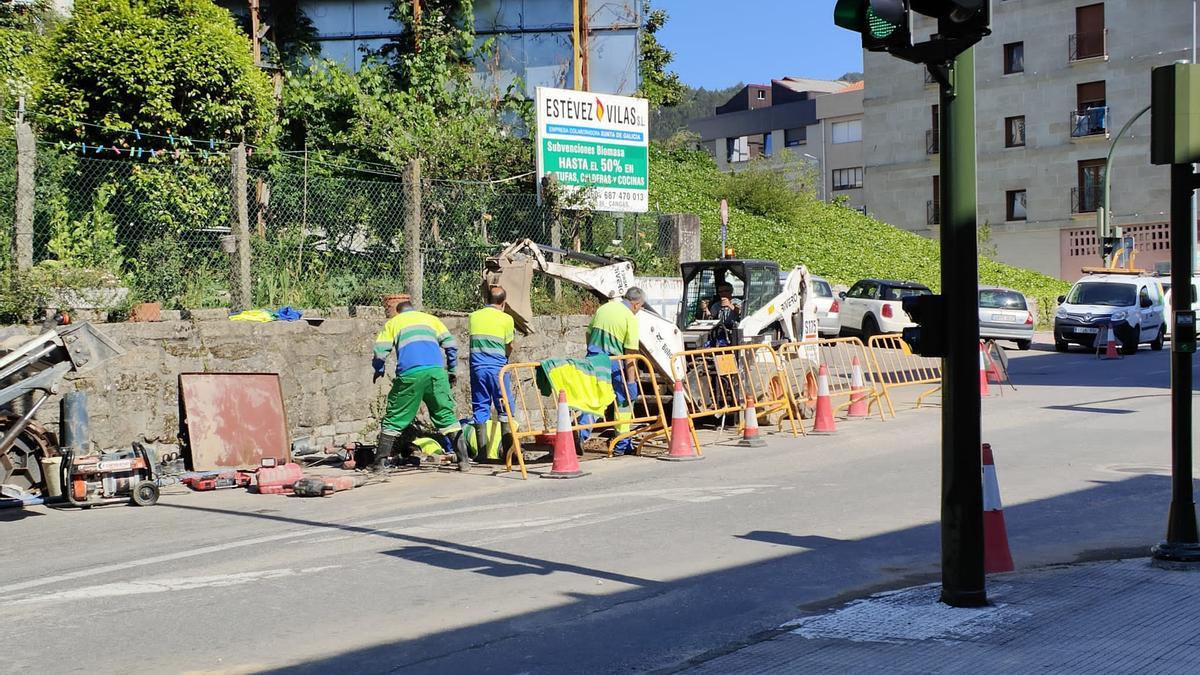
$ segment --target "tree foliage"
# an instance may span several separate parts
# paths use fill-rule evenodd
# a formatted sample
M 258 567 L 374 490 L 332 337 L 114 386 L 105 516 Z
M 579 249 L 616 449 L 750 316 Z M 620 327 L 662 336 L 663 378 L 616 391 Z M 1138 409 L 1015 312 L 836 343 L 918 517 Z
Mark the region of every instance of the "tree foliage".
M 668 67 L 674 59 L 674 54 L 658 41 L 658 34 L 669 19 L 669 15 L 663 9 L 653 9 L 649 0 L 643 4 L 644 22 L 640 35 L 640 49 L 639 72 L 641 84 L 637 95 L 647 99 L 652 107 L 673 107 L 683 101 L 687 90 L 676 73 L 669 71 Z
M 45 35 L 58 23 L 58 17 L 48 0 L 38 0 L 34 4 L 20 5 L 13 3 L 0 4 L 0 105 L 15 109 L 16 99 L 21 96 L 30 97 L 36 87 L 45 82 L 45 69 L 42 57 L 48 39 Z
M 730 98 L 744 87 L 744 83 L 738 83 L 729 87 L 718 89 L 693 88 L 685 86 L 680 102 L 673 107 L 659 106 L 652 107 L 651 137 L 655 140 L 666 140 L 682 131 L 687 131 L 687 121 L 714 115 L 716 107 L 726 103 Z
M 464 86 L 468 83 L 475 51 L 475 38 L 472 0 L 423 0 L 418 4 L 410 0 L 393 0 L 390 17 L 406 29 L 381 49 L 380 54 L 391 67 L 399 87 L 413 93 L 423 100 L 435 100 L 445 94 L 446 84 Z M 414 11 L 418 6 L 420 10 L 419 18 Z
M 249 40 L 240 32 L 230 14 L 209 0 L 78 0 L 70 18 L 55 34 L 47 52 L 48 80 L 37 99 L 43 129 L 62 140 L 94 140 L 107 132 L 83 129 L 77 123 L 85 121 L 128 132 L 134 130 L 192 138 L 244 139 L 258 143 L 268 141 L 273 115 L 272 89 L 268 78 L 254 65 Z M 126 134 L 111 133 L 105 142 L 121 142 Z

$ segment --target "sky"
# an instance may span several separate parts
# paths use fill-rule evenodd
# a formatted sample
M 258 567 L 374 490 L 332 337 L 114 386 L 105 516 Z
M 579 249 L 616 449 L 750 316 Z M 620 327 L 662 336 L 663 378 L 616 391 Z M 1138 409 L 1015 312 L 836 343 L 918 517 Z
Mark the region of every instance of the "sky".
M 675 54 L 673 68 L 687 85 L 711 89 L 725 87 L 739 82 L 768 84 L 772 79 L 788 76 L 834 79 L 847 72 L 862 71 L 860 35 L 837 27 L 833 23 L 833 0 L 652 0 L 652 7 L 666 10 L 670 17 L 660 34 L 660 42 Z

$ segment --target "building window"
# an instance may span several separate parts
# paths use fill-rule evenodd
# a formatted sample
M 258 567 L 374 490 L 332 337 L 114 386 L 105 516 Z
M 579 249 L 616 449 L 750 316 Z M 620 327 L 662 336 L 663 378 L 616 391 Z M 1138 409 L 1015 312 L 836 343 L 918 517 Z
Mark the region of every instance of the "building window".
M 845 169 L 837 169 L 832 172 L 833 182 L 833 190 L 844 190 L 862 188 L 863 184 L 863 167 L 856 167 Z
M 1076 32 L 1069 37 L 1069 60 L 1074 61 L 1107 56 L 1107 30 L 1105 26 L 1105 15 L 1103 2 L 1076 8 Z
M 1006 192 L 1006 220 L 1011 221 L 1022 221 L 1026 220 L 1026 190 L 1011 190 Z
M 784 137 L 785 147 L 794 147 L 806 143 L 807 127 L 799 127 L 784 130 Z
M 767 158 L 772 157 L 774 153 L 773 146 L 774 133 L 766 133 L 763 137 L 763 156 Z
M 1025 134 L 1025 116 L 1014 116 L 1005 119 L 1005 148 L 1022 147 L 1026 145 Z
M 1009 74 L 1020 73 L 1024 72 L 1023 55 L 1023 42 L 1015 42 L 1004 45 L 1004 73 Z
M 834 122 L 832 125 L 832 144 L 838 144 L 857 142 L 862 142 L 862 120 L 852 120 L 843 122 Z
M 1077 105 L 1071 119 L 1071 135 L 1075 138 L 1097 135 L 1106 134 L 1108 130 L 1107 123 L 1108 107 L 1106 101 L 1106 81 L 1097 81 L 1077 84 Z
M 757 90 L 756 92 L 756 96 L 757 100 L 765 100 L 766 96 L 765 95 L 765 90 Z
M 1106 159 L 1080 160 L 1077 165 L 1077 186 L 1072 189 L 1072 213 L 1091 213 L 1096 211 L 1102 195 L 1106 163 Z

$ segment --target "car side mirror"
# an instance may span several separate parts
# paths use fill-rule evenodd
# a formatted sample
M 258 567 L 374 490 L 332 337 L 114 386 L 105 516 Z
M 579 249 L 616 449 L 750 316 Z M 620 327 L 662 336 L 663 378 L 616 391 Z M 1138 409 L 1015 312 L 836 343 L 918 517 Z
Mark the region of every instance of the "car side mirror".
M 1064 303 L 1066 295 L 1059 295 L 1057 299 L 1057 303 L 1061 305 L 1062 304 Z
M 838 293 L 838 298 L 844 300 L 847 296 L 847 295 L 845 291 L 843 291 Z
M 1153 303 L 1151 299 L 1147 297 L 1143 297 L 1140 301 L 1140 306 L 1143 308 L 1149 308 L 1153 306 Z

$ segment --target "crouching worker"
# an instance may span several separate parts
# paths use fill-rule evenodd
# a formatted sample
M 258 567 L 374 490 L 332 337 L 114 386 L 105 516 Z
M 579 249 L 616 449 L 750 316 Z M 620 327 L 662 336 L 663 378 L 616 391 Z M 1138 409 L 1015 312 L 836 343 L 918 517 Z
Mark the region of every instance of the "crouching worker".
M 508 398 L 511 404 L 511 379 L 506 376 L 502 389 L 500 381 L 500 371 L 507 363 L 512 353 L 515 327 L 513 318 L 504 311 L 507 299 L 505 290 L 499 286 L 489 286 L 485 300 L 488 306 L 469 314 L 470 350 L 469 354 L 472 415 L 477 460 L 486 456 L 491 447 L 488 429 L 494 408 L 503 436 L 507 436 L 507 419 L 502 398 Z
M 457 342 L 439 319 L 429 314 L 415 310 L 409 296 L 401 296 L 395 306 L 397 312 L 385 325 L 376 338 L 373 356 L 374 382 L 385 376 L 385 363 L 390 352 L 396 350 L 396 375 L 387 398 L 387 403 L 372 471 L 385 470 L 387 460 L 397 448 L 403 449 L 411 445 L 416 436 L 413 422 L 423 401 L 435 428 L 447 437 L 448 447 L 457 457 L 459 471 L 469 471 L 469 459 L 460 424 L 455 414 L 452 387 L 456 379 L 454 371 L 457 355 Z

